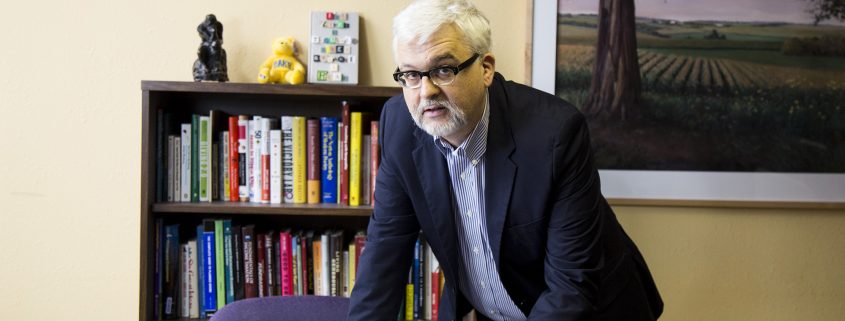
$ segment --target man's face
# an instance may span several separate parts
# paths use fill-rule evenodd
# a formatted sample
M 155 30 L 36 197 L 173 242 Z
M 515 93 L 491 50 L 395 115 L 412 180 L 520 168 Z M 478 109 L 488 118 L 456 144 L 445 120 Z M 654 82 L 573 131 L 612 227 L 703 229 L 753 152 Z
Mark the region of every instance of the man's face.
M 490 53 L 481 53 L 479 57 L 468 66 L 460 71 L 452 83 L 448 85 L 437 86 L 427 77 L 423 77 L 419 88 L 403 88 L 404 97 L 415 123 L 430 135 L 442 137 L 455 146 L 461 144 L 476 125 L 483 113 L 486 88 L 492 83 L 494 59 Z M 415 40 L 397 44 L 396 58 L 400 71 L 427 71 L 437 67 L 450 66 L 457 66 L 474 55 L 463 41 L 456 27 L 449 25 L 443 27 L 430 37 L 427 42 L 420 44 Z

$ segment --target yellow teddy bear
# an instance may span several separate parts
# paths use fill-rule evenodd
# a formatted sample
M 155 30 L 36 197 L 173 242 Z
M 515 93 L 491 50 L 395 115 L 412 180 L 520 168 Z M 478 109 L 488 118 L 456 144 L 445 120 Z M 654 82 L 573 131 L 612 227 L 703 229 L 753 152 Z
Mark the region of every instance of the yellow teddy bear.
M 273 48 L 274 55 L 268 58 L 262 65 L 257 79 L 259 83 L 300 84 L 304 82 L 306 73 L 305 67 L 296 59 L 296 49 L 295 42 L 293 37 L 282 37 L 274 39 Z

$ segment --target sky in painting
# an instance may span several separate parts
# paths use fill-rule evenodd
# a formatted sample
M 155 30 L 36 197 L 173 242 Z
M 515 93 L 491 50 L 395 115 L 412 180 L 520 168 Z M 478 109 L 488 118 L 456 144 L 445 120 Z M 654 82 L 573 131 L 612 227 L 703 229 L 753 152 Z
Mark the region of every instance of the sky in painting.
M 806 12 L 808 4 L 803 0 L 653 0 L 635 0 L 636 15 L 640 17 L 671 19 L 684 21 L 699 20 L 742 21 L 769 22 L 812 23 L 812 15 Z M 596 14 L 599 0 L 558 0 L 558 11 L 562 13 L 583 14 Z

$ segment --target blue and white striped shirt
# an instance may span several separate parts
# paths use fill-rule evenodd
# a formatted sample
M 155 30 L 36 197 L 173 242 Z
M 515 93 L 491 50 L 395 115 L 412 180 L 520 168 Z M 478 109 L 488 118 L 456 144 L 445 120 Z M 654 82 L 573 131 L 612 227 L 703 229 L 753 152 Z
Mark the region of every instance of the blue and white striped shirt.
M 443 154 L 447 161 L 455 201 L 453 205 L 458 225 L 457 231 L 460 255 L 459 286 L 470 302 L 477 310 L 493 320 L 526 320 L 526 317 L 509 296 L 502 283 L 491 250 L 487 233 L 484 191 L 485 156 L 489 117 L 489 100 L 485 99 L 483 116 L 469 136 L 461 145 L 455 148 L 442 138 L 435 137 L 435 143 Z

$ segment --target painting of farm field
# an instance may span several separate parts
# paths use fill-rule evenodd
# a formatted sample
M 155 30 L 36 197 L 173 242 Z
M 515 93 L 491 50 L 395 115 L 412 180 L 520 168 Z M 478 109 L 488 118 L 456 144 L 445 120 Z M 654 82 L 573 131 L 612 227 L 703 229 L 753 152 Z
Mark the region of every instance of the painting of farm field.
M 827 173 L 845 173 L 845 4 L 843 0 L 558 0 L 556 94 L 575 105 L 588 117 L 596 164 L 599 169 Z

